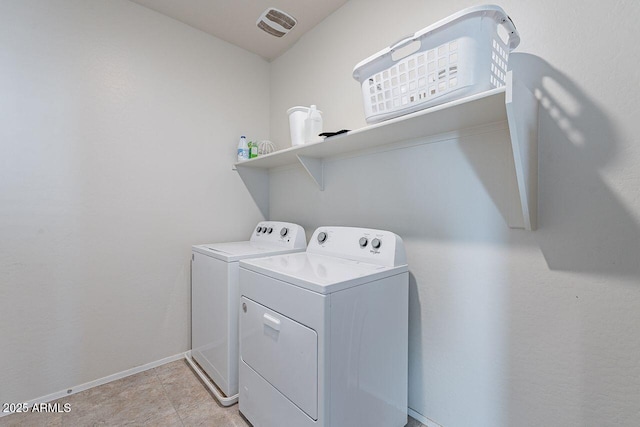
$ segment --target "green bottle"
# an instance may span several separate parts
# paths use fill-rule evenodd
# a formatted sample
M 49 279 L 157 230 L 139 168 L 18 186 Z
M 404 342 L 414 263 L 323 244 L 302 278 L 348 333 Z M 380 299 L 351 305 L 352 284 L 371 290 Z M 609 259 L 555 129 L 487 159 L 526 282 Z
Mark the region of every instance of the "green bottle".
M 254 158 L 258 156 L 258 144 L 254 142 L 250 141 L 252 142 L 249 142 L 249 157 L 250 159 Z

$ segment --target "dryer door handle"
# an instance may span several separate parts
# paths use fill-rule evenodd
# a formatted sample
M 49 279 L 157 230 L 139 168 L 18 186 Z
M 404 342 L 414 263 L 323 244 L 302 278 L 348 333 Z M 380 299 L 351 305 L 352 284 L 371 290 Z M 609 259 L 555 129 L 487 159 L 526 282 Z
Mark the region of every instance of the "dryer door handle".
M 266 325 L 277 331 L 281 330 L 280 329 L 280 324 L 281 324 L 280 320 L 271 315 L 267 313 L 264 313 L 263 317 L 263 321 L 265 325 Z

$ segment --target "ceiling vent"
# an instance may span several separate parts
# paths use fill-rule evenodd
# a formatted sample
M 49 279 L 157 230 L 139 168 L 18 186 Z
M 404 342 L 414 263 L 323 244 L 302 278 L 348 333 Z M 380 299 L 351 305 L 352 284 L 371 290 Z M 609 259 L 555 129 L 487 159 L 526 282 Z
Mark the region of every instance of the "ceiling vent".
M 262 30 L 276 37 L 282 37 L 288 33 L 297 23 L 296 19 L 290 15 L 280 10 L 273 8 L 267 8 L 257 20 L 256 25 Z

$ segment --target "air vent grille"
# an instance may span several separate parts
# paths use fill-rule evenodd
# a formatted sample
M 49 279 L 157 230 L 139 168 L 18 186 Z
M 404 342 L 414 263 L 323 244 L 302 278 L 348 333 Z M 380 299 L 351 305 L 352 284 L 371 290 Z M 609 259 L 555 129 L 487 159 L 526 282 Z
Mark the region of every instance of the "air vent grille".
M 288 33 L 297 23 L 296 19 L 290 15 L 280 10 L 273 8 L 268 8 L 261 14 L 256 23 L 259 28 L 267 33 L 276 37 L 282 37 Z

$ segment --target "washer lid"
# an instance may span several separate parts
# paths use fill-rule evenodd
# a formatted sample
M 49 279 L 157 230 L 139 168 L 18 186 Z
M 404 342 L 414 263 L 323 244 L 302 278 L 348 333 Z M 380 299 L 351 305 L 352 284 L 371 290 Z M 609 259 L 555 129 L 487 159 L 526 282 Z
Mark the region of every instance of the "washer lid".
M 233 262 L 245 259 L 297 252 L 305 248 L 295 249 L 284 247 L 280 245 L 272 245 L 261 243 L 256 243 L 248 241 L 242 241 L 240 242 L 233 242 L 196 245 L 192 246 L 193 251 L 227 262 Z
M 327 294 L 409 271 L 407 264 L 391 267 L 372 264 L 359 261 L 305 252 L 301 252 L 255 259 L 240 262 L 240 267 L 322 294 Z

